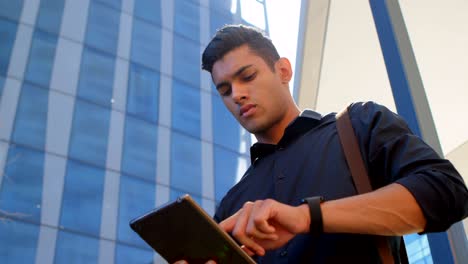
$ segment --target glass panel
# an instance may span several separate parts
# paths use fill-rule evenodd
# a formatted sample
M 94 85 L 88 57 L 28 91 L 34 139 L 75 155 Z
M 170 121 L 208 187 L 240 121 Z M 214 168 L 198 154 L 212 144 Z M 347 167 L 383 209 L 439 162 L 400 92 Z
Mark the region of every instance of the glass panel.
M 147 250 L 135 247 L 128 246 L 120 244 L 117 244 L 116 248 L 115 261 L 116 264 L 126 264 L 130 263 L 139 264 L 144 264 L 153 263 L 153 249 Z
M 82 64 L 81 68 L 79 84 L 77 92 L 78 96 L 110 107 L 112 98 L 114 77 L 114 68 L 115 58 L 94 50 L 86 48 L 83 51 Z
M 172 127 L 175 129 L 186 132 L 196 137 L 200 137 L 200 90 L 189 86 L 183 83 L 173 80 L 172 103 Z
M 156 123 L 158 119 L 158 111 L 159 93 L 160 77 L 158 73 L 147 68 L 131 63 L 129 71 L 129 80 L 127 98 L 127 112 L 135 115 L 151 122 Z
M 155 185 L 151 182 L 133 177 L 122 175 L 120 182 L 119 216 L 118 225 L 118 239 L 141 247 L 150 249 L 144 241 L 134 232 L 133 232 L 129 226 L 129 222 L 133 219 L 151 210 L 155 207 Z
M 213 108 L 212 112 L 213 116 L 213 137 L 214 143 L 224 146 L 234 151 L 240 152 L 241 148 L 241 133 L 244 131 L 233 116 L 226 108 L 220 98 L 218 94 L 213 94 L 212 99 L 212 104 Z M 247 137 L 246 135 L 243 139 Z M 250 135 L 247 136 L 250 137 Z
M 68 229 L 74 230 L 83 233 L 90 233 L 97 236 L 99 235 L 100 228 L 104 178 L 105 170 L 94 167 L 87 166 L 78 162 L 68 160 L 67 169 L 67 173 L 65 177 L 60 225 Z
M 95 2 L 91 2 L 89 8 L 87 30 L 85 39 L 85 43 L 89 45 L 97 48 L 101 50 L 115 54 L 116 52 L 118 40 L 118 34 L 120 18 L 120 12 L 112 8 L 110 8 L 102 4 Z
M 80 264 L 84 263 L 88 263 L 90 264 L 98 262 L 99 244 L 99 240 L 91 237 L 83 236 L 76 234 L 63 231 L 59 231 L 56 244 L 56 249 L 54 263 Z
M 42 193 L 44 154 L 30 149 L 12 145 L 10 145 L 6 162 L 2 183 L 0 190 L 0 210 L 4 212 L 9 212 L 13 214 L 18 218 L 30 221 L 40 221 Z
M 14 128 L 12 135 L 12 141 L 32 146 L 36 148 L 43 149 L 45 148 L 45 139 L 47 123 L 48 99 L 48 90 L 36 87 L 27 83 L 23 83 L 23 85 L 17 109 Z
M 141 120 L 128 116 L 127 116 L 125 124 L 125 130 L 122 163 L 122 171 L 135 176 L 143 177 L 152 181 L 155 181 L 156 170 L 157 136 L 157 126 Z
M 3 89 L 5 81 L 5 78 L 2 76 L 0 76 L 0 101 L 1 101 Z
M 175 2 L 174 31 L 187 37 L 193 40 L 198 43 L 200 38 L 199 33 L 200 24 L 199 11 L 200 7 L 195 3 L 185 0 L 177 0 Z
M 0 18 L 0 39 L 1 37 L 0 46 L 0 75 L 5 76 L 7 75 L 8 67 L 12 50 L 14 43 L 15 37 L 16 39 L 17 24 Z M 4 11 L 3 6 L 4 6 L 3 2 L 7 2 L 7 0 L 0 0 L 1 5 L 0 9 L 2 13 Z
M 240 0 L 226 0 L 224 1 L 210 1 L 210 8 L 212 9 L 210 13 L 213 13 L 213 11 L 222 12 L 226 13 L 231 12 L 232 2 L 233 1 L 237 2 L 236 3 Z
M 36 23 L 36 27 L 52 33 L 59 34 L 64 6 L 64 0 L 41 0 Z
M 214 35 L 218 29 L 227 24 L 232 24 L 234 21 L 233 16 L 229 14 L 222 14 L 218 12 L 211 10 L 210 15 L 210 36 L 214 36 Z M 214 3 L 223 2 L 225 1 L 210 1 L 210 3 L 216 2 Z
M 107 109 L 94 104 L 85 102 L 81 100 L 76 100 L 75 107 L 75 111 L 70 141 L 70 150 L 69 154 L 71 157 L 85 161 L 104 167 L 106 159 L 107 151 L 108 134 L 109 130 L 110 109 Z
M 95 0 L 95 1 L 104 3 L 110 6 L 111 6 L 116 9 L 121 9 L 122 1 L 123 0 Z
M 5 17 L 16 21 L 18 21 L 21 14 L 24 0 L 13 0 L 15 1 L 9 0 L 0 0 L 0 15 L 1 17 Z
M 133 22 L 132 40 L 131 53 L 131 60 L 154 69 L 160 69 L 161 37 L 161 30 L 160 28 L 149 23 L 138 19 L 134 19 Z M 137 3 L 141 3 L 138 0 Z
M 201 141 L 178 133 L 172 133 L 171 140 L 171 187 L 183 191 L 201 195 L 201 186 L 202 182 L 201 171 Z
M 193 85 L 196 87 L 200 87 L 200 75 L 201 67 L 199 66 L 201 61 L 201 57 L 200 44 L 193 42 L 181 37 L 174 35 L 173 54 L 173 75 L 177 78 Z
M 4 263 L 34 263 L 39 232 L 39 226 L 16 221 L 9 219 L 1 219 L 0 224 L 0 233 L 2 237 L 0 240 L 0 260 Z
M 48 33 L 42 32 L 36 30 L 34 33 L 31 46 L 29 58 L 29 63 L 28 63 L 25 75 L 25 79 L 39 85 L 43 87 L 49 87 L 52 69 L 54 61 L 56 44 L 57 44 L 57 37 Z
M 135 1 L 134 12 L 134 16 L 141 18 L 149 22 L 159 25 L 161 25 L 161 1 L 159 0 L 137 0 L 139 1 Z
M 214 162 L 215 184 L 215 200 L 219 203 L 229 189 L 235 185 L 241 178 L 247 169 L 250 164 L 250 161 L 248 157 L 239 155 L 239 154 L 225 149 L 218 146 L 214 146 Z

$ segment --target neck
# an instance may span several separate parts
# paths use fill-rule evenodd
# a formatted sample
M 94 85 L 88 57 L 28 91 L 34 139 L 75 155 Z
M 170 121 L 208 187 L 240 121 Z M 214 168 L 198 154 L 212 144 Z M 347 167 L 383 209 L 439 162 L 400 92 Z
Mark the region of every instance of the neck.
M 277 144 L 283 136 L 286 128 L 293 120 L 299 116 L 300 112 L 299 108 L 294 104 L 294 107 L 290 107 L 282 119 L 267 130 L 262 132 L 256 133 L 255 136 L 258 142 L 262 143 L 271 144 Z

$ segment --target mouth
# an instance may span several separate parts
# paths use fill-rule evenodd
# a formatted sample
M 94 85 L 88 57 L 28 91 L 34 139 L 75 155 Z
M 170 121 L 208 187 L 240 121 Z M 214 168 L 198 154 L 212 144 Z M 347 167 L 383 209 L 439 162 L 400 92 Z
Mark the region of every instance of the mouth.
M 240 117 L 248 117 L 254 114 L 256 106 L 253 104 L 248 104 L 241 107 L 239 113 L 240 113 Z

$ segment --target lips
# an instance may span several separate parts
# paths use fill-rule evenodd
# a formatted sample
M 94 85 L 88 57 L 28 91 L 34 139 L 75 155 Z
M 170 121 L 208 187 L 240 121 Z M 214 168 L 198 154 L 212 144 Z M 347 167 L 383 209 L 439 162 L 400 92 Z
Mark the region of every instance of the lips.
M 255 105 L 253 104 L 249 104 L 242 106 L 240 109 L 240 116 L 243 117 L 251 115 L 255 109 Z

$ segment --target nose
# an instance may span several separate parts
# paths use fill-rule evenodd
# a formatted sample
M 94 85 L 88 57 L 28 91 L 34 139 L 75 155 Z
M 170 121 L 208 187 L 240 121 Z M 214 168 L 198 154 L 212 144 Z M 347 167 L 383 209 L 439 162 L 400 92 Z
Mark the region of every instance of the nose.
M 240 104 L 247 99 L 248 99 L 248 91 L 247 87 L 244 86 L 246 85 L 236 84 L 232 84 L 231 90 L 232 88 L 231 95 L 233 99 L 236 104 Z

